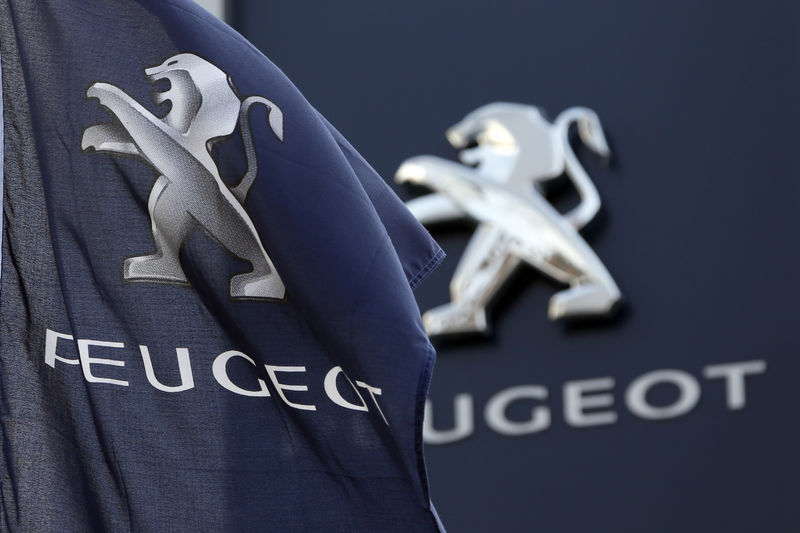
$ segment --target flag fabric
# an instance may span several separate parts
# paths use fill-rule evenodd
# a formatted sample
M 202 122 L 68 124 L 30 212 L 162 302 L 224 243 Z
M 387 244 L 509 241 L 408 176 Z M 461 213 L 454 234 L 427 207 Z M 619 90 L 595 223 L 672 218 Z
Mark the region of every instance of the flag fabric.
M 0 531 L 226 531 L 325 532 L 442 531 L 429 497 L 422 452 L 421 419 L 434 356 L 411 291 L 444 257 L 440 249 L 376 173 L 273 64 L 238 34 L 188 0 L 3 0 L 0 4 L 0 48 L 4 136 L 2 258 L 0 282 Z

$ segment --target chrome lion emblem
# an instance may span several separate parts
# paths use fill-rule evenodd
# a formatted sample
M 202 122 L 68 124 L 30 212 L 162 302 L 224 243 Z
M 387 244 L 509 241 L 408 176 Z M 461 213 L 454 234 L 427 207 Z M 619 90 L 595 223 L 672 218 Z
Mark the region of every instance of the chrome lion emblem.
M 154 101 L 159 104 L 170 102 L 171 108 L 164 118 L 158 118 L 116 85 L 100 82 L 93 83 L 87 91 L 87 97 L 95 99 L 115 117 L 115 122 L 90 126 L 83 132 L 82 149 L 135 156 L 153 168 L 159 175 L 149 195 L 148 206 L 155 249 L 153 253 L 128 258 L 123 263 L 124 280 L 184 284 L 188 282 L 180 263 L 180 249 L 194 229 L 201 229 L 228 252 L 252 264 L 252 271 L 234 275 L 230 280 L 230 297 L 237 299 L 283 299 L 285 292 L 284 285 L 264 247 L 244 205 L 249 190 L 257 175 L 257 162 L 247 112 L 254 103 L 267 106 L 269 126 L 279 141 L 283 142 L 283 113 L 272 101 L 259 96 L 252 96 L 240 101 L 226 73 L 211 63 L 193 54 L 184 53 L 170 57 L 160 65 L 144 70 L 150 82 L 168 79 L 170 86 L 168 90 L 154 93 Z M 229 188 L 222 180 L 210 152 L 213 143 L 233 133 L 238 124 L 241 129 L 249 169 L 236 186 Z
M 478 226 L 459 264 L 450 285 L 451 302 L 427 311 L 422 318 L 429 336 L 488 331 L 486 309 L 497 292 L 519 265 L 524 262 L 557 281 L 570 287 L 557 293 L 549 301 L 548 315 L 551 320 L 580 316 L 607 315 L 615 309 L 621 298 L 620 291 L 601 261 L 578 233 L 597 213 L 601 204 L 598 192 L 572 150 L 569 141 L 569 128 L 575 124 L 581 142 L 601 157 L 609 157 L 609 149 L 596 113 L 587 108 L 575 107 L 565 110 L 550 124 L 535 106 L 506 103 L 493 103 L 477 109 L 447 131 L 448 140 L 460 153 L 461 164 L 433 156 L 417 156 L 404 161 L 394 177 L 398 183 L 409 182 L 427 187 L 435 191 L 406 203 L 420 222 L 428 224 L 465 217 L 474 220 Z M 559 213 L 540 193 L 541 184 L 564 174 L 571 180 L 580 197 L 579 205 L 565 214 Z

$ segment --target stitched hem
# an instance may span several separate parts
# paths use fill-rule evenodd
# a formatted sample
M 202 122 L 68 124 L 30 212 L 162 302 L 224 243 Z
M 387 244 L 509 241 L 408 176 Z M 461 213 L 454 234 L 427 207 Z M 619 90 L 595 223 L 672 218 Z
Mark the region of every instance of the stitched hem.
M 436 352 L 432 344 L 428 343 L 425 355 L 425 360 L 418 384 L 417 389 L 415 411 L 415 427 L 414 444 L 418 471 L 425 498 L 428 506 L 427 510 L 438 533 L 446 533 L 430 498 L 428 478 L 424 455 L 423 426 L 424 412 L 434 365 L 436 357 Z M 444 254 L 440 251 L 437 256 Z
M 445 252 L 440 247 L 432 258 L 420 269 L 414 277 L 409 280 L 409 284 L 412 290 L 416 288 L 429 274 L 439 266 L 446 256 Z

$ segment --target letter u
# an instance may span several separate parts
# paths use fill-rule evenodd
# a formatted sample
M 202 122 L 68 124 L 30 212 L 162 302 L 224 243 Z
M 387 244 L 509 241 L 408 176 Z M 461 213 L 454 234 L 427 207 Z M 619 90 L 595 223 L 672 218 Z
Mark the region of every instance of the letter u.
M 140 344 L 139 348 L 141 353 L 145 368 L 146 375 L 149 383 L 157 389 L 166 392 L 180 392 L 194 388 L 193 377 L 189 355 L 188 348 L 176 348 L 177 357 L 178 361 L 181 383 L 175 386 L 168 386 L 163 384 L 156 378 L 153 367 L 148 347 Z

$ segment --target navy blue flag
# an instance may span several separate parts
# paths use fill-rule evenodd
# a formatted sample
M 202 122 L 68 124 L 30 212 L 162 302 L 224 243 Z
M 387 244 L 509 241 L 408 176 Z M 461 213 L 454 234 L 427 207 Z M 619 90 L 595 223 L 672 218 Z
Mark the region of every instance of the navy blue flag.
M 243 38 L 188 0 L 8 0 L 0 3 L 4 146 L 2 256 L 0 284 L 0 531 L 142 531 L 409 532 L 442 530 L 429 499 L 421 446 L 421 419 L 434 356 L 411 291 L 442 259 L 442 252 L 375 172 L 279 71 Z

